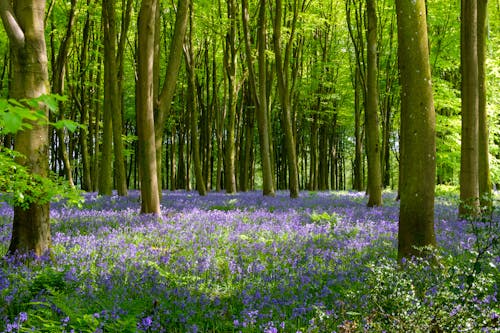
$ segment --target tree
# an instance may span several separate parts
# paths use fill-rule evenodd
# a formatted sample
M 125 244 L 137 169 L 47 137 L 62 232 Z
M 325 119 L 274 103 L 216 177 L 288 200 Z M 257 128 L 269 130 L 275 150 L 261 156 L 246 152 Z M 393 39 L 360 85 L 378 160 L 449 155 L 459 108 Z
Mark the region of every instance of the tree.
M 138 66 L 137 97 L 137 123 L 141 187 L 141 213 L 147 213 L 160 214 L 160 201 L 158 187 L 154 123 L 154 104 L 155 98 L 153 95 L 153 77 L 155 22 L 156 7 L 159 3 L 155 0 L 143 0 L 141 4 L 138 20 Z
M 183 50 L 183 43 L 186 32 L 189 14 L 189 8 L 190 0 L 179 0 L 178 3 L 173 37 L 170 44 L 168 63 L 163 86 L 159 98 L 154 120 L 155 126 L 155 137 L 156 159 L 159 188 L 161 183 L 162 156 L 163 138 L 166 118 L 170 115 L 171 106 L 175 91 L 175 88 L 182 58 Z
M 246 56 L 248 66 L 250 91 L 255 105 L 257 118 L 262 166 L 263 188 L 263 195 L 271 196 L 275 195 L 273 179 L 272 178 L 271 153 L 269 135 L 269 128 L 266 85 L 266 0 L 259 0 L 259 13 L 257 38 L 258 78 L 256 78 L 252 53 L 249 28 L 249 13 L 247 0 L 242 0 L 242 17 Z
M 195 61 L 193 51 L 192 39 L 193 23 L 192 21 L 193 11 L 192 3 L 190 3 L 190 28 L 188 36 L 185 41 L 184 52 L 187 73 L 188 77 L 187 92 L 187 110 L 191 113 L 190 122 L 191 138 L 193 161 L 195 171 L 196 187 L 199 194 L 203 196 L 206 195 L 206 187 L 202 173 L 202 167 L 200 157 L 200 147 L 198 126 L 199 112 L 197 102 L 197 97 L 195 91 L 196 87 L 195 80 Z
M 63 96 L 65 85 L 64 85 L 69 48 L 73 31 L 74 21 L 75 23 L 76 0 L 71 0 L 71 6 L 68 20 L 65 34 L 59 46 L 59 49 L 55 61 L 52 65 L 53 68 L 52 73 L 52 92 Z M 64 165 L 66 176 L 70 184 L 74 186 L 71 163 L 67 149 L 65 128 L 55 130 L 59 140 L 59 146 Z M 60 103 L 59 108 L 59 114 L 58 112 L 59 119 L 64 120 L 64 110 L 62 110 L 63 103 Z M 56 33 L 51 33 L 51 44 L 53 44 Z M 54 48 L 52 52 L 56 52 Z
M 224 56 L 228 82 L 228 99 L 227 120 L 225 148 L 224 173 L 224 186 L 227 193 L 235 193 L 237 189 L 236 184 L 236 172 L 235 161 L 236 155 L 235 134 L 237 102 L 239 88 L 237 80 L 237 7 L 234 0 L 227 0 L 227 9 L 229 24 L 229 28 L 226 37 L 226 46 Z
M 459 214 L 462 216 L 476 216 L 479 212 L 479 176 L 478 169 L 479 165 L 478 158 L 479 157 L 478 150 L 479 145 L 478 140 L 478 109 L 479 105 L 478 74 L 477 33 L 477 4 L 476 0 L 462 0 L 461 4 L 461 57 L 462 83 L 461 87 L 462 91 L 462 116 L 461 149 L 460 188 L 460 199 Z
M 362 1 L 346 0 L 345 4 L 346 10 L 346 18 L 349 35 L 353 45 L 355 54 L 355 69 L 351 73 L 354 90 L 354 112 L 355 122 L 354 126 L 355 148 L 355 155 L 353 169 L 354 177 L 353 184 L 353 188 L 360 191 L 363 191 L 363 141 L 364 127 L 361 120 L 362 116 L 362 106 L 366 106 L 367 99 L 366 78 L 366 63 L 364 60 L 363 33 L 363 22 Z M 355 24 L 353 26 L 351 16 L 354 7 L 354 14 Z
M 1 0 L 0 5 L 0 14 L 11 45 L 12 77 L 10 92 L 12 98 L 18 99 L 38 97 L 49 92 L 47 60 L 44 25 L 45 0 L 21 0 L 14 2 L 14 9 L 10 5 L 10 0 Z M 51 239 L 50 233 L 49 204 L 33 202 L 27 208 L 15 207 L 11 242 L 9 248 L 9 253 L 33 251 L 38 256 L 45 254 L 49 251 Z M 47 123 L 33 123 L 31 129 L 21 130 L 16 136 L 15 149 L 24 156 L 20 162 L 28 168 L 32 173 L 45 177 L 48 172 L 48 149 L 49 143 Z M 44 115 L 48 118 L 48 110 L 44 108 Z
M 489 161 L 489 138 L 486 93 L 486 44 L 488 28 L 487 23 L 488 0 L 477 0 L 477 46 L 478 68 L 478 157 L 478 174 L 479 178 L 478 183 L 481 208 L 486 207 L 491 208 L 492 187 L 491 183 Z
M 118 73 L 116 47 L 116 18 L 114 5 L 114 1 L 108 0 L 103 0 L 102 8 L 103 14 L 104 38 L 104 123 L 103 156 L 101 166 L 100 192 L 107 195 L 111 194 L 112 184 L 111 172 L 114 168 L 115 174 L 115 179 L 118 195 L 127 196 L 127 190 L 123 150 L 122 133 L 122 113 L 118 85 Z M 111 151 L 113 147 L 114 153 L 114 167 L 113 169 Z
M 369 195 L 368 205 L 369 207 L 382 205 L 382 176 L 380 158 L 381 154 L 380 149 L 378 113 L 378 106 L 379 102 L 378 75 L 377 38 L 377 21 L 376 0 L 367 0 L 367 82 L 366 80 L 367 94 L 365 116 L 365 121 L 367 145 L 366 150 L 368 162 L 368 187 L 367 191 Z
M 293 4 L 293 16 L 288 39 L 283 52 L 281 43 L 282 33 L 281 35 L 282 26 L 283 6 L 281 0 L 277 0 L 275 4 L 273 28 L 274 39 L 275 66 L 277 81 L 278 93 L 280 101 L 283 123 L 283 127 L 287 157 L 288 161 L 290 197 L 295 198 L 299 196 L 299 182 L 295 135 L 292 119 L 292 104 L 290 89 L 289 74 L 288 72 L 290 63 L 291 49 L 294 39 L 297 20 L 299 12 L 297 0 Z
M 434 197 L 436 168 L 435 133 L 435 120 L 429 58 L 425 0 L 396 0 L 398 31 L 398 50 L 401 92 L 401 127 L 400 150 L 400 207 L 398 241 L 398 259 L 408 258 L 414 255 L 423 255 L 421 248 L 427 246 L 434 246 L 436 242 L 434 230 Z

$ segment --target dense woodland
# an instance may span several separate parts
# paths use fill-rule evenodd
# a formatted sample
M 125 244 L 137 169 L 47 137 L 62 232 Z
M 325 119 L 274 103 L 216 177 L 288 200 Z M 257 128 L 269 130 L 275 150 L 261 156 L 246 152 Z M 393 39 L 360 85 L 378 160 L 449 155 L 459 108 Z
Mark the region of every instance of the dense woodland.
M 302 190 L 367 190 L 370 206 L 382 205 L 382 188 L 400 189 L 403 213 L 408 193 L 433 193 L 435 184 L 460 185 L 462 201 L 472 200 L 472 209 L 461 206 L 462 213 L 475 213 L 479 208 L 479 197 L 500 181 L 498 124 L 499 120 L 500 2 L 432 0 L 416 2 L 380 0 L 304 0 L 132 1 L 51 0 L 37 8 L 37 19 L 21 18 L 23 5 L 33 8 L 30 1 L 16 1 L 13 9 L 4 1 L 0 9 L 5 28 L 0 35 L 1 70 L 0 87 L 3 98 L 30 98 L 49 93 L 60 95 L 57 111 L 50 112 L 50 121 L 71 120 L 81 125 L 74 131 L 67 127 L 49 127 L 48 168 L 81 189 L 109 196 L 115 188 L 119 195 L 127 195 L 128 189 L 142 189 L 142 212 L 159 213 L 159 189 L 195 189 L 202 195 L 209 191 L 235 192 L 262 189 L 264 195 L 274 195 L 276 190 L 288 189 L 292 198 Z M 21 52 L 32 36 L 27 29 L 30 23 L 46 51 L 46 80 L 36 89 L 28 88 L 28 76 L 18 76 L 19 68 L 26 67 L 27 51 Z M 10 148 L 45 136 L 36 125 L 29 135 L 2 134 L 4 147 Z M 18 150 L 31 158 L 41 145 Z M 17 35 L 9 12 L 21 26 Z M 417 189 L 417 182 L 430 184 Z M 422 211 L 433 211 L 432 203 Z
M 258 135 L 255 94 L 262 93 L 268 114 L 268 132 L 273 180 L 276 189 L 287 189 L 289 185 L 288 157 L 285 142 L 284 110 L 279 91 L 284 83 L 295 144 L 299 188 L 312 190 L 343 189 L 364 190 L 367 181 L 365 111 L 367 104 L 367 14 L 364 0 L 284 1 L 281 20 L 276 23 L 277 5 L 273 1 L 227 1 L 196 1 L 180 15 L 189 15 L 188 30 L 180 48 L 173 49 L 177 4 L 172 1 L 160 1 L 156 20 L 154 86 L 156 99 L 170 91 L 172 102 L 162 106 L 163 122 L 156 125 L 161 133 L 161 189 L 195 189 L 195 164 L 199 161 L 203 181 L 208 190 L 243 191 L 262 187 L 262 150 Z M 140 3 L 136 1 L 118 1 L 110 11 L 91 1 L 52 1 L 48 4 L 45 20 L 51 92 L 67 96 L 56 117 L 71 119 L 86 126 L 74 132 L 51 130 L 50 168 L 84 189 L 109 194 L 112 188 L 139 188 L 137 147 L 136 90 L 139 56 L 137 19 Z M 437 120 L 437 184 L 458 184 L 460 165 L 460 1 L 427 1 L 430 55 Z M 378 101 L 376 105 L 379 131 L 381 170 L 384 187 L 397 188 L 400 91 L 398 80 L 396 14 L 393 1 L 379 0 L 377 6 Z M 490 1 L 487 54 L 488 100 L 491 128 L 492 165 L 496 166 L 497 148 L 498 93 L 499 14 L 497 1 Z M 1 32 L 1 82 L 2 96 L 8 96 L 10 70 L 9 45 L 6 34 Z M 173 71 L 167 71 L 172 51 L 183 52 L 176 87 L 164 87 Z M 276 70 L 275 32 L 281 33 L 281 67 Z M 113 82 L 117 93 L 106 95 L 107 82 Z M 11 146 L 12 137 L 3 136 L 4 145 Z M 112 115 L 113 130 L 108 125 L 107 115 Z M 494 166 L 493 178 L 496 183 L 499 177 Z M 251 92 L 263 85 L 264 92 Z M 111 25 L 109 31 L 103 28 L 106 22 Z M 265 13 L 258 13 L 263 5 Z

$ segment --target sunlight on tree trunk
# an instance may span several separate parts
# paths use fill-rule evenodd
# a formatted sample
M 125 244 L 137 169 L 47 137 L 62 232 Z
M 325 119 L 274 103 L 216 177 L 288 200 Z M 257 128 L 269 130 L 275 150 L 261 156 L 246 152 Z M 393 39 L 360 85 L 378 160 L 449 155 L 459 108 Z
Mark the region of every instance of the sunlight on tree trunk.
M 20 0 L 15 2 L 13 10 L 6 1 L 1 1 L 0 12 L 4 26 L 8 32 L 11 48 L 12 70 L 12 79 L 10 89 L 10 96 L 15 99 L 32 98 L 49 93 L 49 86 L 46 48 L 44 26 L 45 0 Z M 28 208 L 15 207 L 11 242 L 8 251 L 11 255 L 16 252 L 27 253 L 32 251 L 38 256 L 48 253 L 51 241 L 49 213 L 50 208 L 49 204 L 39 204 L 35 202 L 30 204 Z M 48 155 L 49 141 L 47 124 L 38 124 L 32 124 L 32 129 L 20 131 L 16 136 L 15 149 L 25 156 L 20 162 L 28 167 L 32 173 L 44 176 L 48 176 Z M 48 110 L 44 108 L 45 117 L 48 117 Z
M 377 48 L 377 21 L 376 0 L 367 0 L 367 17 L 368 21 L 367 28 L 367 97 L 365 115 L 365 121 L 367 145 L 368 173 L 368 187 L 367 189 L 369 197 L 367 205 L 370 207 L 382 205 L 382 176 L 380 158 L 381 155 L 380 148 L 378 112 L 379 106 L 378 69 Z
M 140 164 L 141 186 L 141 213 L 147 213 L 160 214 L 160 204 L 157 173 L 156 166 L 156 154 L 154 124 L 154 113 L 153 109 L 155 97 L 153 95 L 154 32 L 155 26 L 155 14 L 158 3 L 156 0 L 142 0 L 138 21 L 138 71 L 137 94 L 137 122 Z
M 478 160 L 478 113 L 479 101 L 478 78 L 477 30 L 477 5 L 476 0 L 462 0 L 461 15 L 461 46 L 462 92 L 462 122 L 461 145 L 460 191 L 460 196 L 459 215 L 463 217 L 469 217 L 479 215 L 479 176 L 478 169 L 479 165 Z
M 396 0 L 398 27 L 398 49 L 401 91 L 400 190 L 400 207 L 398 241 L 398 260 L 416 255 L 426 255 L 420 251 L 422 247 L 435 246 L 436 242 L 434 227 L 434 197 L 436 168 L 435 119 L 429 57 L 425 4 L 424 0 L 409 1 L 405 0 Z

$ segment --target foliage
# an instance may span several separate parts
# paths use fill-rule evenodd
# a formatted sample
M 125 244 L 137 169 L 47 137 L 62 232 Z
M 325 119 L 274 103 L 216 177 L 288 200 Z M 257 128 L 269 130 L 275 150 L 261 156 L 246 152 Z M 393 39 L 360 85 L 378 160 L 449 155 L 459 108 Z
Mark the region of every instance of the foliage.
M 263 196 L 258 192 L 240 193 L 231 197 L 217 192 L 201 197 L 189 192 L 164 192 L 162 204 L 162 219 L 140 215 L 139 192 L 132 191 L 129 197 L 100 197 L 93 193 L 86 194 L 85 210 L 78 210 L 55 203 L 52 208 L 53 249 L 51 258 L 26 259 L 10 257 L 0 263 L 0 331 L 27 331 L 33 328 L 38 331 L 179 332 L 368 332 L 431 331 L 460 332 L 496 331 L 499 327 L 498 284 L 500 280 L 498 269 L 498 248 L 490 247 L 488 253 L 478 257 L 478 250 L 485 247 L 477 239 L 484 237 L 486 233 L 476 232 L 469 221 L 457 220 L 456 205 L 446 195 L 436 202 L 436 231 L 441 249 L 436 252 L 437 261 L 413 260 L 406 263 L 403 270 L 396 262 L 396 245 L 398 205 L 368 209 L 364 193 L 351 192 L 335 193 L 322 192 L 304 193 L 292 202 L 283 191 L 273 198 Z M 7 221 L 0 219 L 0 248 L 6 245 L 9 232 Z M 12 215 L 11 209 L 4 204 L 0 208 L 0 217 Z M 498 211 L 492 211 L 491 221 L 497 223 L 500 219 Z M 483 228 L 481 222 L 475 221 L 475 228 Z M 449 188 L 441 191 L 453 194 Z
M 20 158 L 20 154 L 12 150 L 4 148 L 0 148 L 0 190 L 3 194 L 1 198 L 11 205 L 26 208 L 33 203 L 37 203 L 42 204 L 63 199 L 70 205 L 80 205 L 82 201 L 81 193 L 77 190 L 70 187 L 67 181 L 54 175 L 50 177 L 45 177 L 32 173 L 24 166 L 16 162 L 16 158 Z
M 80 192 L 70 186 L 65 180 L 54 175 L 47 177 L 31 173 L 28 167 L 20 163 L 24 159 L 21 154 L 13 150 L 1 147 L 0 152 L 0 192 L 3 192 L 2 199 L 12 205 L 27 208 L 32 203 L 46 203 L 63 199 L 70 204 L 80 204 L 82 200 Z M 49 123 L 44 111 L 44 106 L 53 112 L 57 112 L 58 103 L 66 98 L 56 95 L 43 95 L 37 98 L 16 100 L 12 99 L 0 99 L 0 134 L 14 134 L 22 130 L 30 130 L 35 123 Z M 64 128 L 73 131 L 82 126 L 72 121 L 63 120 L 50 124 L 57 128 Z

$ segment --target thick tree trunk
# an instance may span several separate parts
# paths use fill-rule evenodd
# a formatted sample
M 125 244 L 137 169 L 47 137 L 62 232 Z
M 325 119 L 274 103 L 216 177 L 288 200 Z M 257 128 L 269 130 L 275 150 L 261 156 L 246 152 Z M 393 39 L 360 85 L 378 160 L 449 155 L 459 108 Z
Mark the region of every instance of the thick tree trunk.
M 156 7 L 159 3 L 155 0 L 143 0 L 141 6 L 138 21 L 138 71 L 137 94 L 137 121 L 139 152 L 140 173 L 141 183 L 141 213 L 147 213 L 160 214 L 160 203 L 156 165 L 156 155 L 154 121 L 154 114 L 153 77 L 155 22 Z
M 462 122 L 461 145 L 460 193 L 460 197 L 459 214 L 463 217 L 476 216 L 479 212 L 479 206 L 478 143 L 478 108 L 479 104 L 478 87 L 478 66 L 477 43 L 477 4 L 476 0 L 462 0 L 461 15 L 461 59 L 462 81 Z
M 13 11 L 8 1 L 1 1 L 0 8 L 0 14 L 10 40 L 12 65 L 12 80 L 10 88 L 10 96 L 15 99 L 32 98 L 49 93 L 49 87 L 47 63 L 47 56 L 44 31 L 45 0 L 17 0 Z M 26 253 L 33 252 L 39 256 L 47 253 L 50 249 L 51 235 L 50 237 L 49 204 L 31 203 L 27 209 L 15 207 L 11 242 L 7 251 L 12 254 L 18 252 Z M 48 169 L 48 151 L 49 141 L 47 124 L 33 124 L 33 129 L 21 131 L 16 135 L 15 149 L 25 156 L 20 162 L 27 166 L 32 173 L 47 177 Z M 48 113 L 46 109 L 45 114 L 48 118 Z
M 436 167 L 435 126 L 435 120 L 429 59 L 426 16 L 424 0 L 411 1 L 407 0 L 397 0 L 396 4 L 398 24 L 398 48 L 401 90 L 401 141 L 400 152 L 401 156 L 400 175 L 400 207 L 398 241 L 398 259 L 408 258 L 414 255 L 425 255 L 420 248 L 427 246 L 435 246 L 436 242 L 434 227 L 434 198 Z
M 367 16 L 368 20 L 367 29 L 367 97 L 365 115 L 366 138 L 367 144 L 366 148 L 368 164 L 368 186 L 367 191 L 369 195 L 368 204 L 369 207 L 378 206 L 382 205 L 382 176 L 380 158 L 381 153 L 379 136 L 378 107 L 379 102 L 378 75 L 377 44 L 377 23 L 376 0 L 367 0 Z

